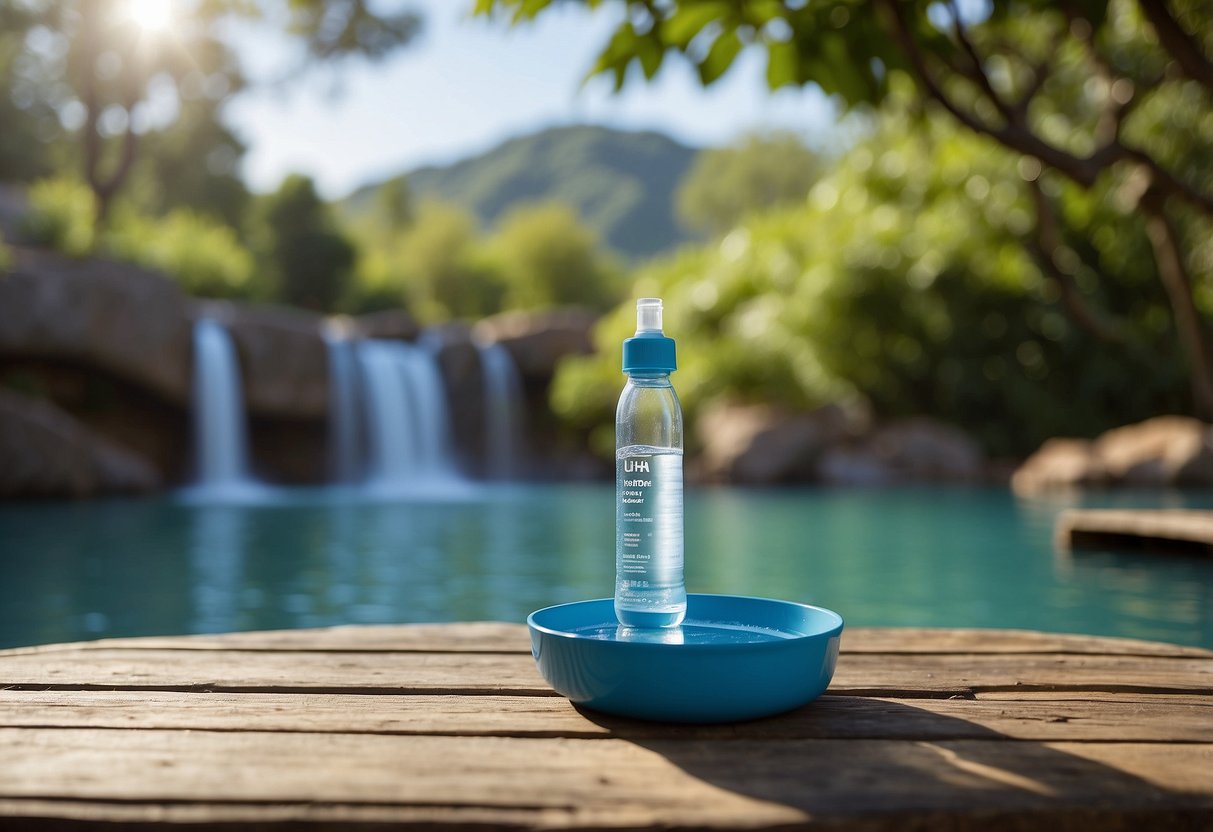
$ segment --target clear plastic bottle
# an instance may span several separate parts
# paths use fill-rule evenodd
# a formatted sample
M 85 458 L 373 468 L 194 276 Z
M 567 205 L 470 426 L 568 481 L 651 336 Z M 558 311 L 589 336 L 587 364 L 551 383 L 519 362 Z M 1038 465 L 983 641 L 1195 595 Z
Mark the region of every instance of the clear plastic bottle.
M 615 612 L 621 625 L 640 628 L 678 627 L 686 613 L 683 536 L 683 432 L 681 408 L 669 376 L 676 368 L 674 342 L 662 332 L 662 300 L 644 297 L 637 301 L 637 334 L 624 342 L 623 370 L 629 378 L 619 400 L 616 417 L 617 518 Z

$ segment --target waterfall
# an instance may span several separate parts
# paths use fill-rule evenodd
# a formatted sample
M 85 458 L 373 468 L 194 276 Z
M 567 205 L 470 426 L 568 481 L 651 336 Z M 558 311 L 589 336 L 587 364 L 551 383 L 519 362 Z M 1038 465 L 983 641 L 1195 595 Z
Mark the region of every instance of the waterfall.
M 253 485 L 248 472 L 248 426 L 244 406 L 239 362 L 230 334 L 219 322 L 205 318 L 197 321 L 194 328 L 194 375 L 193 379 L 195 452 L 198 485 L 207 491 L 219 493 L 239 491 Z
M 522 442 L 523 390 L 519 373 L 511 354 L 498 343 L 478 347 L 482 373 L 484 397 L 486 475 L 492 479 L 508 479 L 517 475 L 517 452 Z
M 334 481 L 348 484 L 356 481 L 361 472 L 359 438 L 359 394 L 357 349 L 343 326 L 332 323 L 324 334 L 328 352 L 330 393 L 329 400 L 329 472 Z
M 361 375 L 369 457 L 368 484 L 386 491 L 415 491 L 419 488 L 458 480 L 452 461 L 448 427 L 449 419 L 442 379 L 434 355 L 424 348 L 402 342 L 368 339 L 357 344 L 357 356 Z

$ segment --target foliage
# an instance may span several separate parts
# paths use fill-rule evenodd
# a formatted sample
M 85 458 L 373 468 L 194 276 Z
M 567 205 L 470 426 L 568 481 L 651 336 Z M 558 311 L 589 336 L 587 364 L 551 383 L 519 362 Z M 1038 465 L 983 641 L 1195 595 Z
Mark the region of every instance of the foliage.
M 93 220 L 95 211 L 93 194 L 87 185 L 76 179 L 64 176 L 38 181 L 28 191 L 29 209 L 23 221 L 23 232 L 35 243 L 47 246 L 73 257 L 83 257 L 93 252 L 95 240 Z
M 1183 404 L 1175 348 L 1166 333 L 1166 303 L 1143 248 L 1118 252 L 1127 258 L 1098 282 L 1076 268 L 1084 296 L 1101 302 L 1133 325 L 1134 339 L 1104 345 L 1064 315 L 1056 283 L 1040 272 L 1020 241 L 1031 229 L 1031 201 L 1013 154 L 991 153 L 987 144 L 935 117 L 921 122 L 905 111 L 885 113 L 875 134 L 845 155 L 813 189 L 806 205 L 751 218 L 716 244 L 685 252 L 642 272 L 635 292 L 665 297 L 667 331 L 678 340 L 681 365 L 675 381 L 691 420 L 705 402 L 722 397 L 778 403 L 800 408 L 861 393 L 882 417 L 926 413 L 970 428 L 993 454 L 1022 454 L 1052 435 L 1082 435 Z M 557 376 L 552 404 L 570 423 L 597 432 L 597 444 L 606 445 L 615 391 L 619 388 L 619 342 L 631 333 L 633 309 L 628 302 L 604 319 L 595 334 L 602 355 L 565 361 Z M 1064 200 L 1103 215 L 1109 208 L 1074 188 Z M 1112 226 L 1141 220 L 1122 214 Z
M 336 228 L 327 205 L 317 195 L 313 182 L 308 177 L 293 175 L 286 178 L 276 192 L 264 198 L 259 206 L 259 234 L 262 263 L 272 278 L 275 298 L 279 301 L 319 311 L 333 311 L 346 293 L 356 258 L 356 251 L 349 239 Z
M 5 241 L 2 234 L 0 234 L 0 276 L 6 274 L 12 267 L 13 262 L 12 253 Z
M 53 157 L 51 146 L 62 134 L 57 112 L 41 92 L 48 79 L 40 76 L 37 66 L 32 65 L 25 51 L 25 45 L 31 29 L 43 21 L 34 9 L 24 3 L 0 2 L 0 126 L 0 182 L 29 182 L 51 173 Z
M 467 212 L 455 206 L 434 202 L 425 202 L 419 208 L 415 222 L 399 239 L 391 265 L 402 277 L 406 295 L 417 317 L 427 321 L 480 316 L 499 310 L 505 289 L 499 277 L 485 260 L 479 248 L 475 221 Z
M 657 133 L 632 133 L 591 126 L 551 128 L 532 135 L 512 139 L 482 155 L 444 167 L 425 168 L 407 173 L 408 192 L 417 200 L 429 199 L 458 205 L 472 212 L 482 227 L 494 227 L 509 208 L 523 202 L 560 201 L 570 205 L 585 224 L 596 232 L 605 246 L 626 257 L 638 259 L 669 249 L 688 238 L 675 217 L 673 195 L 696 156 L 696 151 Z M 371 185 L 352 194 L 341 208 L 345 216 L 361 220 L 373 214 L 379 185 Z
M 536 308 L 567 305 L 578 305 L 594 308 L 605 308 L 618 299 L 614 276 L 600 254 L 596 235 L 581 223 L 571 206 L 555 201 L 516 206 L 503 215 L 497 232 L 490 243 L 493 261 L 499 266 L 507 286 L 506 303 L 511 308 Z
M 1154 274 L 1165 287 L 1196 410 L 1213 418 L 1213 353 L 1194 289 L 1209 275 L 1208 263 L 1196 260 L 1190 246 L 1206 239 L 1213 214 L 1213 178 L 1194 156 L 1207 156 L 1208 143 L 1169 142 L 1180 158 L 1167 151 L 1166 111 L 1186 96 L 1202 122 L 1213 108 L 1213 61 L 1208 60 L 1208 32 L 1213 31 L 1213 5 L 1188 0 L 1174 3 L 1081 0 L 1060 4 L 1046 0 L 996 0 L 962 14 L 959 3 L 927 0 L 817 0 L 811 3 L 618 0 L 625 12 L 591 71 L 612 75 L 618 89 L 635 67 L 651 80 L 669 53 L 694 63 L 705 86 L 719 80 L 747 45 L 766 53 L 768 86 L 815 84 L 847 107 L 883 105 L 901 78 L 909 78 L 924 99 L 994 147 L 1022 155 L 1031 168 L 1030 183 L 1055 172 L 1091 197 L 1106 194 L 1114 179 L 1116 200 L 1146 218 L 1135 230 L 1148 240 Z M 1022 241 L 1078 318 L 1094 321 L 1067 269 L 1075 254 L 1057 217 L 1056 194 L 1031 184 L 1033 239 Z M 515 22 L 539 15 L 553 0 L 477 0 L 478 13 L 508 10 Z
M 792 204 L 803 199 L 820 174 L 821 162 L 794 133 L 777 133 L 767 136 L 749 135 L 732 147 L 702 150 L 675 195 L 680 218 L 691 228 L 711 236 L 718 236 L 735 227 L 746 215 Z
M 121 259 L 159 270 L 172 277 L 191 295 L 212 298 L 248 298 L 254 291 L 252 255 L 242 245 L 231 228 L 187 209 L 176 209 L 163 218 L 154 218 L 127 212 L 119 214 L 107 236 L 107 251 Z

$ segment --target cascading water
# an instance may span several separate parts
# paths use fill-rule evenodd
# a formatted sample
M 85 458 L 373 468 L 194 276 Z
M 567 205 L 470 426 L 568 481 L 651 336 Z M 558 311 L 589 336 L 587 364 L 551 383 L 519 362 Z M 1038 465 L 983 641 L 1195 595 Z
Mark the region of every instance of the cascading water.
M 368 339 L 357 344 L 357 357 L 360 368 L 367 429 L 368 469 L 367 484 L 381 491 L 425 491 L 437 485 L 450 484 L 459 480 L 452 463 L 445 392 L 434 355 L 424 348 L 402 342 Z
M 348 484 L 357 481 L 362 470 L 359 437 L 359 366 L 356 343 L 350 339 L 345 327 L 334 323 L 324 332 L 328 352 L 330 393 L 329 405 L 330 444 L 329 463 L 330 475 L 335 482 Z
M 216 321 L 204 318 L 197 321 L 194 328 L 194 375 L 193 379 L 196 483 L 196 491 L 221 497 L 237 495 L 257 487 L 248 472 L 248 430 L 239 363 L 234 344 L 226 328 Z
M 521 379 L 513 358 L 507 350 L 499 344 L 479 346 L 479 358 L 483 378 L 486 472 L 490 479 L 508 479 L 518 475 L 516 456 L 522 440 L 523 394 Z

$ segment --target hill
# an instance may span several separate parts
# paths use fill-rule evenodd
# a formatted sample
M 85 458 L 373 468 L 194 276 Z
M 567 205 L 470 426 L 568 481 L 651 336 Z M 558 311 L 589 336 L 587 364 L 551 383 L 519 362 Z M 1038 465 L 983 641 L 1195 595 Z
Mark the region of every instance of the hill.
M 548 129 L 538 133 L 511 139 L 485 153 L 447 166 L 421 168 L 405 174 L 410 191 L 416 199 L 431 197 L 459 204 L 471 210 L 486 227 L 492 226 L 501 213 L 516 203 L 550 199 L 563 200 L 575 206 L 583 220 L 597 231 L 606 246 L 628 257 L 642 258 L 670 248 L 689 238 L 674 216 L 674 193 L 698 151 L 657 132 L 626 132 L 595 126 L 573 126 Z M 367 185 L 348 196 L 341 208 L 353 216 L 368 211 L 380 182 Z

